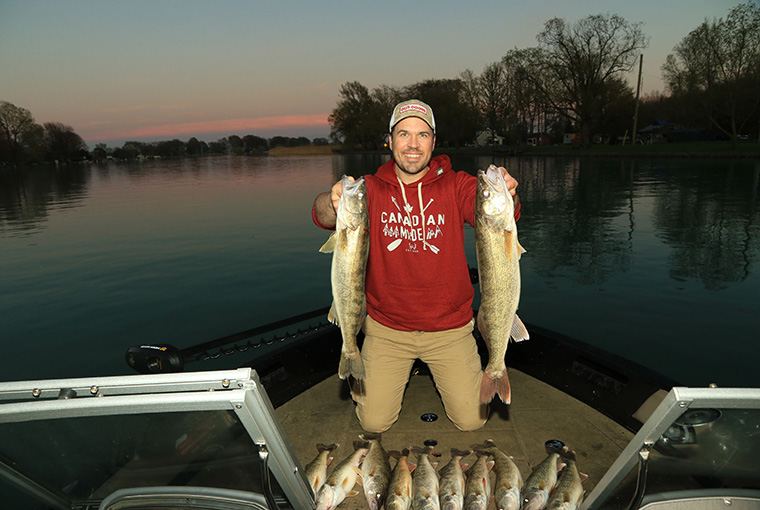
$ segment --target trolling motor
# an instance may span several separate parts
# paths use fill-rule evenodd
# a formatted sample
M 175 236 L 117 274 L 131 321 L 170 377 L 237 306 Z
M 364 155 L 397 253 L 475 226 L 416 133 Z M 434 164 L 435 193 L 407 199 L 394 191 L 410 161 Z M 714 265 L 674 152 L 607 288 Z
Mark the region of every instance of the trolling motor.
M 129 348 L 126 353 L 126 360 L 128 365 L 133 369 L 142 374 L 183 372 L 184 363 L 181 351 L 177 348 L 169 344 L 143 344 L 145 345 L 134 346 Z

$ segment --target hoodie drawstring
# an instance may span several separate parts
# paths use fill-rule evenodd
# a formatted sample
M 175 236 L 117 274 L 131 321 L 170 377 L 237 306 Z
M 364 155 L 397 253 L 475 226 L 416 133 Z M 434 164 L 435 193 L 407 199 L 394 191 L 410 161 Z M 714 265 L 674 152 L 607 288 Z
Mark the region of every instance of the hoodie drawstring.
M 422 182 L 419 182 L 417 187 L 420 212 L 420 218 L 422 225 L 422 233 L 423 249 L 425 250 L 429 247 L 434 254 L 438 254 L 440 250 L 436 247 L 428 242 L 426 236 L 426 226 L 422 195 Z M 405 210 L 411 226 L 412 225 L 411 212 L 412 208 L 408 203 L 405 191 L 405 185 L 396 174 L 397 180 L 401 188 L 403 198 L 405 205 Z

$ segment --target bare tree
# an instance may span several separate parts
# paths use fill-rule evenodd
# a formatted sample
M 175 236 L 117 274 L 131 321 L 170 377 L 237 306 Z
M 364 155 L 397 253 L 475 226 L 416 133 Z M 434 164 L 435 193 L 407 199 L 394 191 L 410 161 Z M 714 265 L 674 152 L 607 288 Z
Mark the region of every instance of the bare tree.
M 639 54 L 647 46 L 647 40 L 641 29 L 642 23 L 630 23 L 618 15 L 589 15 L 571 26 L 561 19 L 554 18 L 546 22 L 544 30 L 536 37 L 539 43 L 537 50 L 527 52 L 532 72 L 524 74 L 544 96 L 554 109 L 567 117 L 580 126 L 583 145 L 589 145 L 593 127 L 605 105 L 601 102 L 609 80 L 619 74 L 632 70 Z
M 19 164 L 19 160 L 24 148 L 23 144 L 25 135 L 29 134 L 38 128 L 30 111 L 24 108 L 18 107 L 6 101 L 0 101 L 0 139 L 7 144 L 11 162 L 14 166 Z
M 508 97 L 509 95 L 508 84 L 504 67 L 500 62 L 487 65 L 484 69 L 480 77 L 480 108 L 487 128 L 491 133 L 506 136 L 506 128 L 507 124 L 506 117 L 508 109 Z
M 673 95 L 688 97 L 700 105 L 705 115 L 714 126 L 731 136 L 732 144 L 736 144 L 737 136 L 757 109 L 760 102 L 760 6 L 749 2 L 737 6 L 730 10 L 727 16 L 711 22 L 706 21 L 686 36 L 674 49 L 674 53 L 668 56 L 662 70 L 667 85 Z

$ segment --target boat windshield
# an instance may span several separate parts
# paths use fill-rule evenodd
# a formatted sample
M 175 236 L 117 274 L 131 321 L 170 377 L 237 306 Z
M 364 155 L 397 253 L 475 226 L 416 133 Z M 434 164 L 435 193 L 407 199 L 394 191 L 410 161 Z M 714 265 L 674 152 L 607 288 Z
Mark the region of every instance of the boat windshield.
M 638 497 L 639 503 L 634 508 L 660 501 L 687 498 L 719 498 L 723 504 L 729 505 L 732 498 L 760 498 L 760 389 L 704 389 L 674 388 L 645 424 L 584 503 L 582 508 L 627 509 Z
M 279 432 L 271 411 L 256 404 L 243 386 L 252 382 L 237 374 L 240 383 L 236 384 L 234 378 L 219 376 L 216 389 L 207 382 L 205 390 L 198 391 L 201 385 L 179 393 L 176 381 L 169 390 L 153 384 L 140 390 L 140 394 L 116 395 L 125 387 L 111 384 L 112 395 L 103 386 L 97 389 L 104 398 L 81 397 L 27 402 L 5 401 L 0 406 L 0 496 L 3 508 L 97 508 L 102 500 L 120 489 L 151 487 L 179 487 L 212 488 L 265 495 L 271 486 L 270 495 L 277 500 L 293 500 L 293 486 L 284 490 L 278 482 L 277 472 L 289 474 L 287 483 L 292 484 L 300 467 L 288 451 L 289 445 Z M 270 458 L 265 466 L 261 448 L 277 454 L 278 459 Z M 235 390 L 225 393 L 220 383 L 230 386 L 231 379 Z M 312 496 L 305 492 L 307 503 Z
M 233 411 L 202 411 L 198 412 L 177 412 L 50 419 L 42 421 L 0 424 L 0 458 L 18 472 L 64 494 L 73 501 L 101 500 L 116 490 L 124 488 L 154 486 L 197 486 L 236 489 L 262 493 L 260 463 L 257 448 Z M 21 508 L 12 505 L 7 508 Z

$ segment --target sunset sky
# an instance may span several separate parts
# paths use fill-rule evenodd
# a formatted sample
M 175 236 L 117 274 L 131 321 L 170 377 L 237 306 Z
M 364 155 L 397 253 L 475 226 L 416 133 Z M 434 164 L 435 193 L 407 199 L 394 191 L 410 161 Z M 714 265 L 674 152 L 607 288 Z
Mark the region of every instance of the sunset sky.
M 401 87 L 431 78 L 454 78 L 467 68 L 479 74 L 486 65 L 500 60 L 509 49 L 536 46 L 536 36 L 549 18 L 560 17 L 571 23 L 590 14 L 608 13 L 621 15 L 630 22 L 642 22 L 650 44 L 644 51 L 643 93 L 664 89 L 660 69 L 668 52 L 702 21 L 725 16 L 739 0 L 573 0 L 430 1 L 396 2 L 279 0 L 275 2 L 175 0 L 0 0 L 0 99 L 30 110 L 37 123 L 60 122 L 70 125 L 92 147 L 101 141 L 117 147 L 127 140 L 146 141 L 195 137 L 208 141 L 231 135 L 328 137 L 328 116 L 337 103 L 341 84 L 356 80 L 371 89 L 383 84 Z

